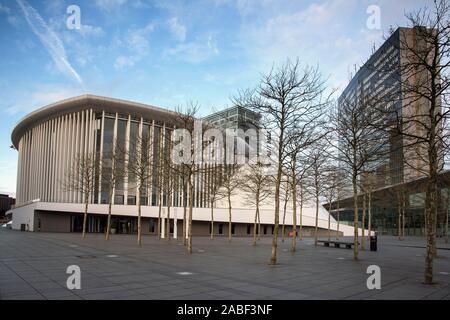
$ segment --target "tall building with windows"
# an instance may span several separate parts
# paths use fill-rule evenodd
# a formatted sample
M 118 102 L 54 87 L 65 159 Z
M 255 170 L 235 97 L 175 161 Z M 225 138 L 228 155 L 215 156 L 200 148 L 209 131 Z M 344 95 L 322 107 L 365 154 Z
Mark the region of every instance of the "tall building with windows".
M 12 143 L 18 151 L 17 202 L 11 211 L 14 229 L 38 231 L 79 232 L 82 227 L 84 207 L 84 194 L 78 190 L 62 187 L 78 156 L 91 154 L 95 156 L 95 187 L 89 197 L 87 232 L 105 232 L 109 202 L 109 192 L 112 191 L 112 233 L 135 233 L 137 229 L 137 199 L 142 205 L 142 229 L 144 234 L 156 234 L 160 202 L 162 207 L 163 226 L 168 220 L 171 235 L 175 237 L 182 235 L 183 206 L 188 202 L 188 193 L 183 194 L 182 183 L 173 183 L 172 194 L 158 190 L 159 172 L 156 167 L 158 163 L 167 161 L 170 137 L 179 119 L 174 112 L 154 106 L 128 101 L 91 95 L 83 95 L 50 104 L 27 115 L 17 124 L 12 133 Z M 114 186 L 107 182 L 111 172 L 111 155 L 113 149 L 127 157 L 140 157 L 142 149 L 135 147 L 139 137 L 150 141 L 148 152 L 152 158 L 151 179 L 139 189 L 136 185 L 136 178 L 124 166 L 123 175 Z M 193 176 L 193 235 L 206 235 L 210 234 L 210 185 L 215 181 L 212 170 L 202 170 Z M 239 236 L 252 235 L 255 208 L 246 202 L 243 191 L 238 190 L 232 198 L 232 232 Z M 215 224 L 213 233 L 226 235 L 228 231 L 228 201 L 216 201 L 214 213 Z M 271 234 L 274 221 L 273 202 L 269 202 L 260 208 L 260 218 L 265 234 Z M 305 205 L 302 214 L 304 235 L 311 233 L 315 224 L 315 207 Z M 240 116 L 258 118 L 254 113 L 236 109 L 238 117 L 230 112 L 228 122 L 238 125 Z M 319 212 L 319 227 L 326 232 L 329 213 L 321 206 Z M 285 222 L 288 232 L 292 225 L 292 213 L 288 211 Z M 353 233 L 352 227 L 340 226 L 340 232 L 345 235 Z M 337 222 L 331 218 L 331 228 L 337 230 Z M 170 202 L 170 217 L 166 216 Z M 175 174 L 172 179 L 180 182 Z
M 371 179 L 371 201 L 372 227 L 382 233 L 398 234 L 399 218 L 399 207 L 404 206 L 407 217 L 403 222 L 410 234 L 418 235 L 423 234 L 425 224 L 424 215 L 426 184 L 427 179 L 425 175 L 428 164 L 427 146 L 420 139 L 408 138 L 408 134 L 420 138 L 429 133 L 425 128 L 429 122 L 430 110 L 430 102 L 421 93 L 426 92 L 430 82 L 429 70 L 422 69 L 416 61 L 426 56 L 431 60 L 429 38 L 426 37 L 434 31 L 421 27 L 413 28 L 398 28 L 370 57 L 355 74 L 339 98 L 339 108 L 343 107 L 348 103 L 356 103 L 368 112 L 376 112 L 379 121 L 393 130 L 385 130 L 382 139 L 374 139 L 382 149 L 378 158 L 370 163 L 360 177 L 362 183 L 366 179 Z M 444 159 L 442 150 L 438 150 L 440 195 L 437 200 L 440 210 L 438 214 L 439 232 L 441 232 L 447 214 L 448 172 L 443 170 Z M 338 203 L 334 202 L 329 207 L 339 206 L 339 216 L 342 221 L 353 223 L 354 216 L 352 192 L 345 192 Z M 399 135 L 396 127 L 399 122 L 402 127 L 402 131 L 407 134 Z M 439 100 L 435 111 L 436 118 L 441 111 Z M 443 128 L 437 128 L 437 134 L 441 134 Z M 360 206 L 360 216 L 364 215 Z M 337 217 L 336 209 L 332 214 Z
M 404 94 L 402 85 L 407 81 L 418 81 L 415 77 L 411 77 L 404 66 L 408 61 L 405 44 L 410 48 L 418 48 L 425 45 L 424 40 L 419 37 L 417 28 L 405 28 L 401 27 L 396 30 L 370 57 L 356 73 L 340 96 L 338 102 L 340 107 L 347 103 L 366 103 L 368 107 L 385 110 L 386 114 L 377 113 L 382 117 L 381 121 L 388 125 L 392 123 L 393 129 L 379 141 L 381 149 L 379 153 L 384 155 L 369 164 L 368 170 L 376 173 L 378 187 L 383 187 L 405 182 L 421 177 L 423 175 L 413 167 L 420 167 L 421 163 L 420 154 L 413 155 L 411 150 L 407 150 L 404 136 L 400 136 L 395 129 L 397 119 L 396 114 L 401 119 L 412 114 L 420 114 L 422 106 L 428 102 L 419 100 L 414 102 Z M 416 134 L 421 134 L 417 130 Z M 413 165 L 408 165 L 407 161 Z

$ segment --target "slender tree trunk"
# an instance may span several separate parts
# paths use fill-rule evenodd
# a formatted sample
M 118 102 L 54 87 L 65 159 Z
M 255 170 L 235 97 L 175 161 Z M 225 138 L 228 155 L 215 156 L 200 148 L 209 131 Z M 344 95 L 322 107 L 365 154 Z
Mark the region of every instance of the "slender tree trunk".
M 362 232 L 361 245 L 361 249 L 364 250 L 365 250 L 365 225 L 366 207 L 366 193 L 364 193 L 363 196 L 363 200 L 362 217 Z
M 287 207 L 287 196 L 284 201 L 283 213 L 283 217 L 282 232 L 282 241 L 284 244 L 285 236 L 285 222 Z
M 405 237 L 405 225 L 406 207 L 406 197 L 404 193 L 402 195 L 402 239 L 406 238 Z
M 258 240 L 260 240 L 261 232 L 261 226 L 260 217 L 259 204 L 258 207 L 257 215 L 258 219 Z
M 425 272 L 424 276 L 426 284 L 433 284 L 433 259 L 437 253 L 436 248 L 436 230 L 437 208 L 437 195 L 438 191 L 437 184 L 437 175 L 438 159 L 435 145 L 431 145 L 428 150 L 429 168 L 430 174 L 426 194 L 426 206 L 427 228 L 427 249 L 425 261 Z M 430 140 L 434 142 L 435 129 L 432 120 L 431 136 Z
M 293 253 L 294 252 L 296 251 L 297 235 L 297 217 L 296 213 L 297 207 L 297 199 L 296 194 L 297 188 L 295 180 L 295 178 L 293 178 L 292 189 L 292 200 L 293 220 L 293 228 L 292 245 L 291 249 Z
M 257 238 L 257 223 L 258 213 L 259 207 L 257 203 L 257 206 L 255 214 L 254 223 L 253 236 L 253 240 L 252 245 L 255 246 L 256 246 Z
M 169 191 L 167 207 L 167 224 L 166 228 L 167 232 L 166 231 L 167 239 L 168 240 L 170 240 L 170 219 L 171 199 L 170 192 L 172 191 Z
M 211 241 L 213 239 L 214 231 L 214 202 L 213 199 L 210 203 L 211 207 L 211 226 L 210 237 Z
M 85 200 L 86 199 L 84 212 L 83 223 L 82 238 L 85 238 L 86 236 L 86 228 L 88 212 L 89 196 L 85 196 Z
M 448 244 L 448 238 L 449 220 L 449 216 L 450 198 L 450 190 L 448 190 L 447 193 L 447 204 L 445 214 L 446 214 L 445 221 L 445 243 Z
M 187 198 L 186 196 L 183 200 L 183 243 L 185 247 L 187 244 L 187 236 L 186 232 L 187 226 L 187 202 Z M 186 185 L 185 192 L 186 192 L 187 187 Z
M 141 219 L 141 208 L 140 195 L 137 200 L 138 204 L 138 240 L 138 245 L 141 246 L 142 246 L 142 236 Z
M 109 197 L 108 211 L 107 224 L 105 238 L 107 240 L 109 240 L 110 231 L 111 225 L 111 221 L 112 203 L 112 194 L 113 194 L 110 190 Z
M 331 214 L 332 208 L 331 203 L 332 199 L 330 196 L 330 200 L 329 202 L 330 204 L 330 208 L 328 216 L 328 241 L 330 241 L 331 237 Z
M 315 223 L 315 232 L 314 239 L 315 237 L 314 243 L 316 247 L 318 244 L 318 224 L 319 206 L 319 195 L 316 190 L 316 206 Z
M 300 240 L 303 240 L 303 229 L 302 231 L 303 226 L 302 219 L 303 203 L 303 199 L 302 199 L 301 199 L 299 211 L 300 211 L 299 214 L 299 226 Z M 301 197 L 302 198 L 302 194 Z
M 278 170 L 276 179 L 275 190 L 275 206 L 274 225 L 272 241 L 272 246 L 271 253 L 270 264 L 273 265 L 277 264 L 277 245 L 279 226 L 279 222 L 280 200 L 280 186 L 282 173 L 281 162 L 281 160 L 278 165 Z M 279 155 L 281 152 L 281 150 L 279 150 Z
M 400 198 L 400 192 L 397 193 L 398 201 L 398 235 L 398 240 L 400 241 L 402 240 L 401 233 L 401 223 L 402 211 L 401 206 L 402 208 L 402 202 Z
M 161 239 L 161 220 L 162 202 L 162 193 L 160 189 L 158 191 L 159 206 L 158 209 L 158 224 L 157 228 L 158 234 L 158 239 Z
M 358 261 L 358 241 L 359 243 L 358 226 L 359 219 L 358 214 L 358 204 L 357 183 L 357 174 L 354 170 L 352 178 L 353 195 L 354 215 L 354 255 L 353 259 Z
M 192 254 L 192 228 L 193 208 L 193 188 L 192 177 L 193 176 L 189 177 L 189 212 L 188 233 L 188 253 L 191 254 Z
M 339 235 L 340 219 L 340 202 L 339 191 L 338 191 L 337 208 L 337 228 L 336 239 L 339 239 Z
M 256 208 L 254 222 L 253 237 L 253 241 L 252 245 L 255 246 L 256 246 L 257 232 L 257 222 L 259 214 L 259 189 L 257 189 L 255 198 Z
M 228 201 L 228 205 L 229 217 L 228 240 L 231 241 L 232 237 L 232 214 L 231 199 L 231 195 L 229 191 L 227 195 Z

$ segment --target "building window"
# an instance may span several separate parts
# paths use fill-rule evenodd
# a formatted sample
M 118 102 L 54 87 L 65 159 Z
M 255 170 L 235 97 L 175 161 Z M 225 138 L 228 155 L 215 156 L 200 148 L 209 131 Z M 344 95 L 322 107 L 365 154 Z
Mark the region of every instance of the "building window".
M 219 234 L 223 234 L 223 224 L 219 224 Z
M 250 235 L 251 233 L 251 225 L 247 225 L 247 235 Z
M 264 226 L 263 231 L 264 235 L 268 234 L 267 233 L 267 226 Z
M 136 196 L 128 196 L 127 199 L 127 204 L 130 205 L 136 205 Z
M 122 195 L 115 195 L 114 198 L 114 204 L 123 205 L 124 203 L 124 196 Z
M 235 235 L 235 224 L 232 224 L 231 228 L 232 230 L 232 234 Z

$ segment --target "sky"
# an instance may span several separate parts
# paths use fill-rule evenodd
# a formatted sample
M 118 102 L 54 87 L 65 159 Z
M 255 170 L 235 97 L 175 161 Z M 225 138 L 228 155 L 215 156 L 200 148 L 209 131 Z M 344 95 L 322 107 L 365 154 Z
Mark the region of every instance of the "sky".
M 231 106 L 230 99 L 238 90 L 255 87 L 262 74 L 290 59 L 299 59 L 303 65 L 317 66 L 331 89 L 343 90 L 355 69 L 365 62 L 374 48 L 380 45 L 391 27 L 406 26 L 405 13 L 430 4 L 430 0 L 233 0 L 92 0 L 86 1 L 66 0 L 0 0 L 0 193 L 15 194 L 17 169 L 17 151 L 10 148 L 12 129 L 19 120 L 33 110 L 62 99 L 88 93 L 141 102 L 172 109 L 191 101 L 200 103 L 202 115 Z M 79 7 L 80 19 L 74 20 L 74 12 L 71 5 Z M 374 16 L 373 6 L 379 9 L 380 16 Z M 74 28 L 76 20 L 80 22 L 79 28 Z

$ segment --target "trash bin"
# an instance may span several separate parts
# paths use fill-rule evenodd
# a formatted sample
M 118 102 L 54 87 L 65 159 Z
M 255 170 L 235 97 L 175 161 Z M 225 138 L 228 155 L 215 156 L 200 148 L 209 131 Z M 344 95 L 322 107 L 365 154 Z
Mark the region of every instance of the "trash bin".
M 370 239 L 370 251 L 377 251 L 377 235 L 373 236 L 371 236 Z
M 26 224 L 21 224 L 20 227 L 21 232 L 22 231 L 26 231 Z

